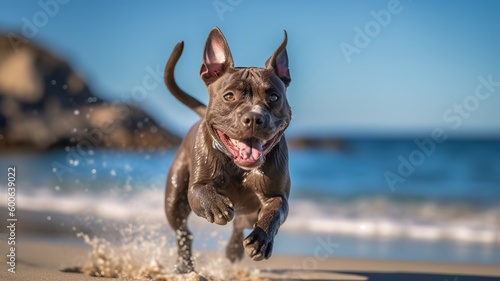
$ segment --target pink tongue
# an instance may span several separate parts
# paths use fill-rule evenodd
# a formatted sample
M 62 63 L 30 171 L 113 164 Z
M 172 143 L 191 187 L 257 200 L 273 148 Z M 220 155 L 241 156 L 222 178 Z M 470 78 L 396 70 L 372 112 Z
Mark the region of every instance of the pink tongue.
M 237 147 L 239 151 L 239 157 L 243 159 L 244 160 L 257 160 L 261 157 L 262 153 L 262 145 L 260 140 L 253 138 L 252 140 L 238 141 L 237 146 Z

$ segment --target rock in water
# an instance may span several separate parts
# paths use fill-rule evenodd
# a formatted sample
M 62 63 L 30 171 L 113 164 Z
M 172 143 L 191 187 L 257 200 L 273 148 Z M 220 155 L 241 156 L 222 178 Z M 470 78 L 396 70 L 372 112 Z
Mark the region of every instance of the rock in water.
M 163 128 L 142 110 L 122 102 L 105 102 L 96 95 L 78 73 L 73 70 L 67 62 L 38 46 L 24 39 L 9 35 L 0 35 L 0 148 L 18 148 L 44 150 L 48 148 L 60 146 L 100 147 L 146 149 L 166 148 L 174 146 L 180 142 L 180 138 Z

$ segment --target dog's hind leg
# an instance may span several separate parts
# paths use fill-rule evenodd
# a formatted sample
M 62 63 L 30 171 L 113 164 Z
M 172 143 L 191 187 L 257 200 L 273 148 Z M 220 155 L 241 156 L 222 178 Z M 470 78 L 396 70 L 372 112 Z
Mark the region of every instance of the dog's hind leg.
M 189 178 L 189 174 L 186 162 L 179 158 L 183 157 L 183 153 L 179 153 L 174 160 L 168 175 L 167 179 L 165 199 L 165 209 L 168 221 L 175 232 L 177 241 L 178 251 L 178 257 L 176 267 L 176 272 L 181 273 L 188 273 L 194 271 L 194 267 L 192 257 L 192 243 L 193 237 L 187 226 L 187 219 L 191 211 L 187 198 L 187 194 Z
M 230 239 L 226 247 L 226 257 L 233 263 L 237 261 L 241 260 L 244 254 L 243 235 L 244 229 L 248 229 L 253 228 L 254 223 L 257 221 L 258 215 L 258 211 L 252 213 L 244 215 L 236 215 L 234 219 L 233 226 L 233 231 Z

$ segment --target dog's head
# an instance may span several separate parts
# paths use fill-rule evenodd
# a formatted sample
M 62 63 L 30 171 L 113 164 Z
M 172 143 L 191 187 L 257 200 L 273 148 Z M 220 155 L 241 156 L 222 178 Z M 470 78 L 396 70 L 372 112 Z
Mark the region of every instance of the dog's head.
M 286 90 L 291 80 L 288 65 L 288 58 L 286 50 L 287 38 L 286 31 L 282 43 L 265 63 L 266 68 L 248 67 L 234 67 L 232 56 L 226 40 L 218 28 L 213 28 L 209 35 L 205 46 L 200 74 L 208 89 L 209 95 L 209 102 L 206 113 L 206 122 L 216 148 L 231 157 L 236 165 L 244 169 L 253 169 L 263 165 L 266 156 L 280 140 L 291 119 L 291 112 L 286 95 Z

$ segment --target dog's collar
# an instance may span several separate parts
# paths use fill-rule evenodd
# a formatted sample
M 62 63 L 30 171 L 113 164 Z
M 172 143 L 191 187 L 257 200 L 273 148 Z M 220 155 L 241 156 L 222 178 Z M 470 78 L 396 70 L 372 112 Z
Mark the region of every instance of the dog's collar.
M 231 156 L 223 147 L 212 135 L 212 140 L 213 140 L 212 144 L 213 148 L 219 151 L 228 156 Z

